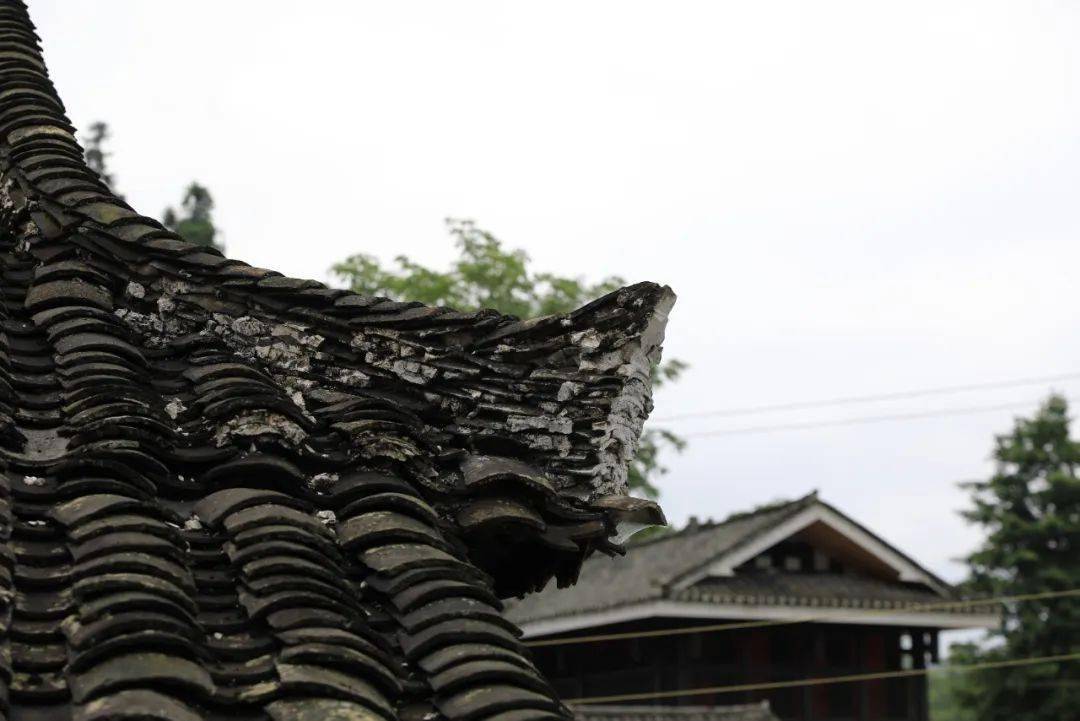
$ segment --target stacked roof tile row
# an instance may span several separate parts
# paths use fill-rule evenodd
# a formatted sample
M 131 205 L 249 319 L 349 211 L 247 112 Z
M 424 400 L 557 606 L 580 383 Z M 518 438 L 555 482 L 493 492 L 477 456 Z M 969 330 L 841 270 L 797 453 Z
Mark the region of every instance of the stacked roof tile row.
M 625 467 L 650 406 L 649 366 L 657 357 L 671 292 L 649 283 L 624 289 L 566 316 L 524 321 L 490 312 L 467 313 L 351 294 L 246 265 L 184 242 L 110 193 L 87 167 L 46 72 L 24 4 L 3 0 L 0 4 L 0 457 L 0 536 L 4 553 L 0 585 L 0 712 L 12 719 L 378 719 L 534 721 L 567 715 L 501 613 L 500 598 L 575 579 L 582 561 L 595 550 L 616 554 L 624 528 L 663 519 L 654 504 L 625 497 Z

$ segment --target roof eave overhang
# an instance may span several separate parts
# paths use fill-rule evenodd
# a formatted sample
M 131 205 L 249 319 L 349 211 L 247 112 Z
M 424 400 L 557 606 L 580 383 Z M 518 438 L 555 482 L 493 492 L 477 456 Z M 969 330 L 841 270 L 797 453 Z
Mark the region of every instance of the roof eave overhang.
M 989 628 L 997 626 L 1000 620 L 998 614 L 978 613 L 964 614 L 893 609 L 865 609 L 845 607 L 830 608 L 816 607 L 812 609 L 795 607 L 740 604 L 722 604 L 660 600 L 554 618 L 523 622 L 520 626 L 526 639 L 535 639 L 575 631 L 646 619 L 664 618 L 706 620 L 757 621 L 935 628 L 947 630 Z

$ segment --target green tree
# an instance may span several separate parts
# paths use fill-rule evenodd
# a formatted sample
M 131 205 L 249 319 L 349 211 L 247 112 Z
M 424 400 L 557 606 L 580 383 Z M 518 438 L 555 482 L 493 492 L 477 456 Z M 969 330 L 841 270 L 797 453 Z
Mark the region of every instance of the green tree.
M 84 153 L 86 162 L 90 169 L 94 171 L 109 188 L 113 189 L 114 178 L 108 170 L 107 158 L 112 154 L 105 150 L 105 146 L 110 137 L 110 133 L 107 123 L 98 121 L 90 125 L 89 131 L 84 138 L 85 149 Z
M 373 255 L 355 254 L 332 266 L 332 272 L 357 293 L 469 310 L 490 308 L 522 319 L 568 312 L 626 284 L 620 277 L 611 276 L 593 284 L 579 278 L 530 271 L 528 255 L 523 250 L 507 250 L 498 239 L 469 220 L 447 219 L 447 227 L 461 253 L 448 270 L 440 271 L 421 265 L 402 255 L 395 259 L 396 267 L 384 267 Z M 663 448 L 682 450 L 685 441 L 669 430 L 649 427 L 644 432 L 636 459 L 630 468 L 630 487 L 651 496 L 659 495 L 653 481 L 667 470 L 659 461 Z M 654 368 L 654 384 L 676 381 L 687 365 L 676 358 Z
M 967 558 L 970 576 L 966 590 L 985 596 L 1015 596 L 1080 588 L 1080 479 L 1076 476 L 1080 461 L 1080 443 L 1070 438 L 1067 402 L 1061 396 L 1052 396 L 1032 419 L 1017 419 L 1011 432 L 997 437 L 994 452 L 997 470 L 988 480 L 964 484 L 971 492 L 972 507 L 962 514 L 969 521 L 985 530 L 987 537 L 982 546 Z M 1080 718 L 1080 663 L 1073 661 L 970 672 L 953 690 L 958 703 L 981 721 L 1057 721 Z M 954 646 L 952 657 L 959 664 L 1080 653 L 1080 598 L 1074 596 L 1005 603 L 1000 627 L 991 632 L 987 644 Z
M 162 220 L 163 224 L 189 242 L 199 245 L 213 247 L 223 251 L 223 245 L 217 240 L 218 230 L 214 224 L 212 214 L 214 203 L 212 196 L 207 188 L 193 181 L 186 190 L 178 211 L 171 207 L 165 209 Z M 98 121 L 91 124 L 88 132 L 83 136 L 84 156 L 87 164 L 115 194 L 122 198 L 117 191 L 114 182 L 114 176 L 109 172 L 108 158 L 113 154 L 106 150 L 106 143 L 112 137 L 109 127 L 106 122 Z
M 968 708 L 963 705 L 962 695 L 968 687 L 969 682 L 964 671 L 951 672 L 946 670 L 932 673 L 927 677 L 928 691 L 929 717 L 931 721 L 979 721 L 973 709 Z M 971 658 L 971 649 L 978 648 L 970 644 L 955 644 L 951 647 L 949 663 L 961 663 L 960 658 Z
M 192 182 L 185 191 L 179 211 L 171 207 L 166 208 L 163 215 L 163 224 L 189 242 L 202 246 L 213 247 L 223 251 L 223 246 L 216 241 L 217 229 L 213 221 L 212 213 L 214 206 L 214 201 L 208 189 L 196 182 Z

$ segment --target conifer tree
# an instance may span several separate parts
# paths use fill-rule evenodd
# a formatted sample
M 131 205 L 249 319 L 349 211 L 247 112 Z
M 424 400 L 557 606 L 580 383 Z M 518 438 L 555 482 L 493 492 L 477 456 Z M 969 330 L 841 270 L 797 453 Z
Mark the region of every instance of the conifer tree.
M 214 203 L 212 196 L 207 188 L 193 181 L 185 191 L 179 210 L 168 206 L 163 215 L 163 224 L 181 236 L 186 240 L 197 245 L 212 247 L 223 250 L 222 244 L 217 241 L 217 229 L 214 224 L 212 214 Z
M 1052 396 L 1032 419 L 1018 419 L 1012 431 L 997 438 L 994 454 L 998 469 L 988 480 L 965 484 L 972 494 L 972 507 L 962 515 L 987 532 L 984 544 L 966 559 L 970 569 L 969 590 L 995 598 L 1080 589 L 1080 443 L 1070 438 L 1067 402 L 1061 396 Z M 971 674 L 954 689 L 958 702 L 980 721 L 1057 721 L 1080 718 L 1080 663 L 1076 660 L 988 670 Z M 993 631 L 987 644 L 954 647 L 953 661 L 961 664 L 989 660 L 1016 659 L 1080 653 L 1080 596 L 1028 600 L 1004 604 L 1001 626 Z
M 180 235 L 189 242 L 224 250 L 212 216 L 214 202 L 209 189 L 193 181 L 187 188 L 181 202 L 179 210 L 169 207 L 165 209 L 162 219 L 164 225 Z M 83 138 L 85 160 L 88 167 L 95 172 L 110 190 L 116 192 L 115 179 L 109 168 L 108 158 L 113 154 L 106 149 L 106 143 L 111 137 L 109 126 L 106 122 L 98 121 L 91 124 Z
M 105 149 L 106 143 L 110 137 L 110 133 L 107 123 L 98 121 L 91 124 L 88 132 L 84 138 L 84 153 L 87 166 L 96 173 L 105 185 L 112 189 L 114 184 L 114 176 L 108 171 L 107 158 L 112 154 Z

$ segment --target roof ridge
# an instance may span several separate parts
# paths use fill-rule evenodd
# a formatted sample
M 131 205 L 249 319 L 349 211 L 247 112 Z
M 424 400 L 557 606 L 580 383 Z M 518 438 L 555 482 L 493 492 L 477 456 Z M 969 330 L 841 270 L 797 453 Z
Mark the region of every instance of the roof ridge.
M 811 504 L 818 502 L 816 489 L 796 500 L 767 504 L 744 514 L 735 514 L 716 526 L 713 530 L 734 524 L 760 518 L 767 515 L 775 515 L 777 522 L 798 513 Z M 722 549 L 717 549 L 707 560 L 699 561 L 667 574 L 661 583 L 665 588 L 699 569 L 707 567 L 718 558 L 743 545 L 767 530 L 753 527 Z
M 819 501 L 818 493 L 818 489 L 813 489 L 808 493 L 800 497 L 789 500 L 781 499 L 761 505 L 748 511 L 732 513 L 722 521 L 721 525 L 731 522 L 746 519 L 768 513 L 779 511 L 795 507 L 802 507 L 811 503 Z
M 746 520 L 766 513 L 775 512 L 795 506 L 801 506 L 818 500 L 818 489 L 814 489 L 803 496 L 789 500 L 779 500 L 761 505 L 747 511 L 735 512 L 720 520 L 709 520 L 695 524 L 688 523 L 682 528 L 663 533 L 628 544 L 627 551 L 652 545 L 665 541 L 673 540 L 693 534 L 716 529 L 738 521 Z

